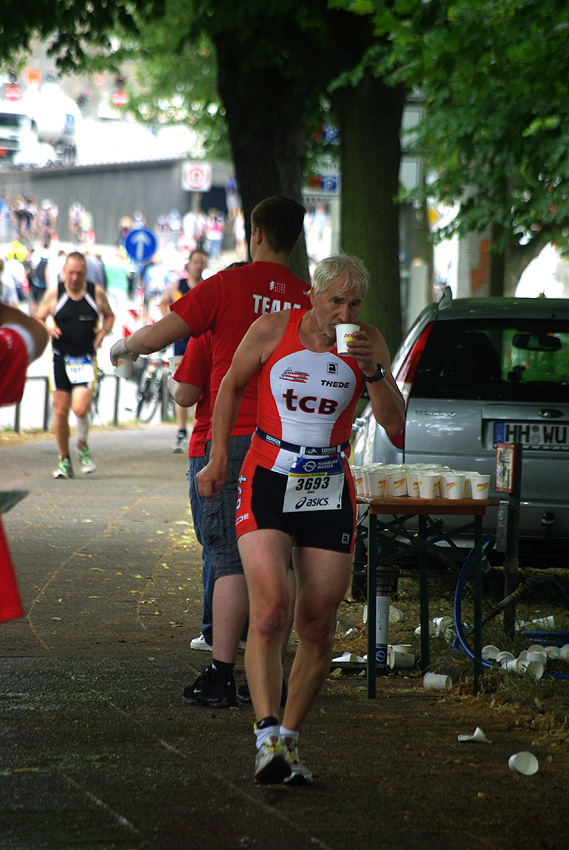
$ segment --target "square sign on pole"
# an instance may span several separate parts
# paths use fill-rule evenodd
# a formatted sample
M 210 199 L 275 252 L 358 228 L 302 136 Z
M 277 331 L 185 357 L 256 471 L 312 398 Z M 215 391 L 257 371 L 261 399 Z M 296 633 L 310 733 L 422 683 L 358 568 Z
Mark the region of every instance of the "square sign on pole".
M 212 173 L 210 164 L 203 162 L 185 162 L 182 168 L 182 189 L 187 191 L 198 192 L 209 192 L 212 185 Z

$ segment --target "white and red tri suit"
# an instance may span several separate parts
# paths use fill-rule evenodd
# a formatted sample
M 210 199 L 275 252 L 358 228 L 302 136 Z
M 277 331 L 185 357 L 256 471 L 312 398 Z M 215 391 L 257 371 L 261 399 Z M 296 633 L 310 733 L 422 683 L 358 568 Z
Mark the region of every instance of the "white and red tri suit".
M 307 350 L 300 342 L 298 333 L 301 320 L 307 310 L 292 309 L 282 339 L 259 373 L 257 427 L 243 465 L 236 521 L 238 536 L 259 527 L 252 508 L 251 483 L 257 466 L 287 476 L 295 459 L 300 456 L 322 457 L 343 453 L 344 472 L 352 504 L 355 526 L 355 491 L 347 457 L 354 412 L 363 388 L 362 370 L 354 359 L 337 353 L 336 346 L 330 352 L 318 353 Z M 335 446 L 337 451 L 317 452 L 314 448 L 328 449 Z M 290 445 L 281 446 L 281 441 Z

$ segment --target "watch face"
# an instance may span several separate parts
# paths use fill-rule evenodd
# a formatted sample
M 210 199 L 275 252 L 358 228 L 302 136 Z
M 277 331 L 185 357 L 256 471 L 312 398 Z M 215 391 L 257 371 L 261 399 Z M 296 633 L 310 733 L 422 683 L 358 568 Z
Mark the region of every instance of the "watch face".
M 376 374 L 370 377 L 366 377 L 365 380 L 369 383 L 376 382 L 383 379 L 385 376 L 385 369 L 381 364 L 377 364 L 377 370 Z

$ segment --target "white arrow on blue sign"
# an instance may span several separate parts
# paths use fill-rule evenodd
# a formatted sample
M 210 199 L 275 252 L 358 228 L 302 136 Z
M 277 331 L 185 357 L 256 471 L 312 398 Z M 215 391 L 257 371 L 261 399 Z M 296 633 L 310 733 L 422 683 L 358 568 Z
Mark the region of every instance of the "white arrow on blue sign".
M 156 253 L 157 247 L 157 240 L 155 236 L 151 231 L 142 228 L 130 231 L 125 240 L 125 249 L 129 257 L 138 263 L 146 263 Z

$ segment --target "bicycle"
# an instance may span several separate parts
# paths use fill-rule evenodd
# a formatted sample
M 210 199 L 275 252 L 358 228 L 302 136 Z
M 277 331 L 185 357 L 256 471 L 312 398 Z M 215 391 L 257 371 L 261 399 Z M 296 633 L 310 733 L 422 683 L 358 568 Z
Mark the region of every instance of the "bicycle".
M 101 368 L 97 366 L 95 387 L 93 391 L 89 413 L 91 423 L 94 423 L 96 417 L 98 417 L 100 424 L 103 424 L 102 421 L 99 409 L 99 404 L 101 385 L 104 378 L 105 374 Z
M 168 362 L 164 357 L 164 352 L 159 352 L 146 358 L 146 363 L 138 384 L 136 407 L 135 415 L 138 420 L 144 423 L 150 423 L 160 404 L 162 419 L 166 421 L 175 416 L 175 410 L 174 401 L 167 386 Z

